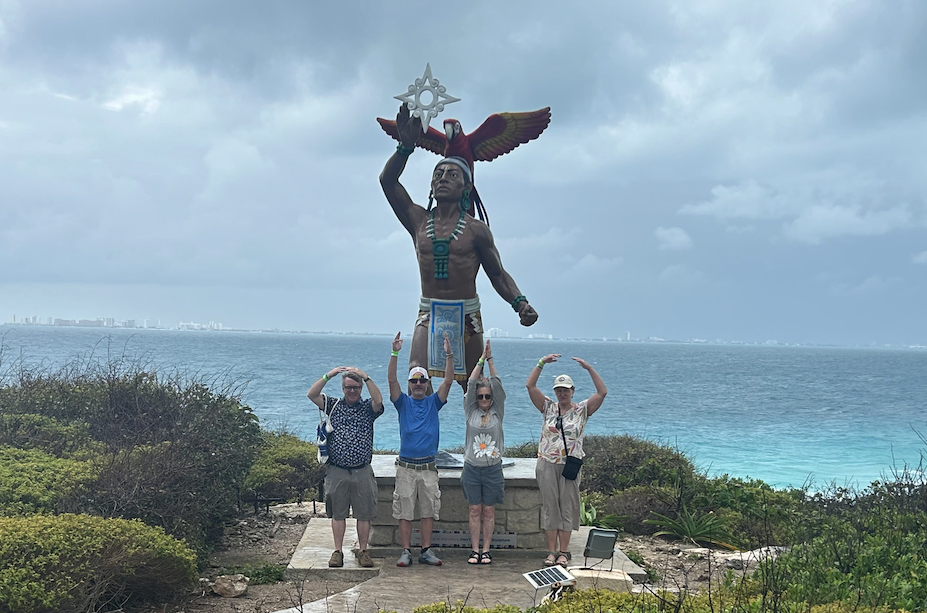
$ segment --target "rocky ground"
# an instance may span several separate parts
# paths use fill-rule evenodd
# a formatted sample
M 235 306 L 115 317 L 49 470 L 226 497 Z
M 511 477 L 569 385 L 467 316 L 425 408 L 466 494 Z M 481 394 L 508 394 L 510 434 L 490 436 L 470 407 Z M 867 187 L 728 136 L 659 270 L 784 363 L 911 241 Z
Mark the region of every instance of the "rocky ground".
M 306 525 L 315 514 L 312 503 L 301 505 L 283 505 L 271 508 L 269 513 L 247 513 L 233 526 L 227 529 L 223 547 L 210 558 L 210 567 L 202 574 L 201 586 L 184 601 L 171 606 L 149 609 L 146 613 L 268 613 L 296 606 L 298 602 L 310 602 L 352 587 L 353 583 L 312 580 L 300 583 L 288 580 L 260 585 L 250 584 L 245 594 L 236 598 L 225 598 L 214 594 L 209 584 L 219 575 L 235 571 L 245 566 L 259 566 L 263 564 L 286 565 L 297 547 Z M 651 573 L 651 585 L 658 588 L 698 590 L 707 586 L 710 576 L 716 582 L 729 572 L 738 578 L 745 572 L 738 560 L 729 561 L 708 554 L 707 550 L 684 547 L 661 539 L 626 535 L 618 541 L 618 547 Z M 318 504 L 318 511 L 324 511 L 324 507 Z

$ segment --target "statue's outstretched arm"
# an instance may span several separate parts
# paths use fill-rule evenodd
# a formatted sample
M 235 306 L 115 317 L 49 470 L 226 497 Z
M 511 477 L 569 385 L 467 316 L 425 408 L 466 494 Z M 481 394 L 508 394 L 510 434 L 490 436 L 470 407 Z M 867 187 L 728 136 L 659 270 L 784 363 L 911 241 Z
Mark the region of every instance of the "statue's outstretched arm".
M 482 266 L 497 293 L 518 312 L 521 324 L 528 327 L 538 320 L 538 314 L 520 291 L 513 278 L 504 268 L 489 228 L 480 222 L 472 223 L 475 233 L 475 247 Z

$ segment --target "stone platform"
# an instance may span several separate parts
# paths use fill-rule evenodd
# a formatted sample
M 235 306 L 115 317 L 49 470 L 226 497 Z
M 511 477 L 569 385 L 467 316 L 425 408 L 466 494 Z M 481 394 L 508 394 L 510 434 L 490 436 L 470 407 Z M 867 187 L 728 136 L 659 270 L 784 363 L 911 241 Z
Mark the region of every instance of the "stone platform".
M 329 613 L 333 611 L 355 611 L 359 613 L 393 610 L 405 613 L 417 606 L 440 601 L 453 602 L 459 599 L 481 608 L 490 608 L 497 603 L 511 604 L 525 609 L 539 604 L 546 590 L 535 590 L 521 574 L 543 568 L 544 550 L 502 549 L 493 551 L 493 563 L 489 565 L 471 565 L 467 563 L 468 549 L 436 549 L 436 553 L 445 563 L 438 568 L 415 563 L 407 568 L 395 567 L 400 547 L 371 548 L 374 564 L 372 569 L 360 568 L 351 552 L 356 546 L 356 525 L 353 519 L 348 519 L 344 543 L 345 565 L 342 569 L 329 569 L 327 564 L 332 548 L 331 522 L 326 519 L 312 518 L 287 570 L 289 580 L 310 578 L 360 582 L 355 587 L 321 600 L 286 610 L 287 613 Z M 583 551 L 590 528 L 584 526 L 573 534 L 570 549 L 574 560 L 569 570 L 577 577 L 580 587 L 625 591 L 630 585 L 629 577 L 636 581 L 646 581 L 646 573 L 616 548 L 614 555 L 614 572 L 610 560 L 588 559 L 591 569 L 583 570 Z
M 535 477 L 536 458 L 507 458 L 503 467 L 503 474 L 505 481 L 505 504 L 496 506 L 494 531 L 499 541 L 521 549 L 546 549 L 546 539 L 540 526 L 541 500 Z M 395 455 L 374 455 L 372 464 L 378 487 L 378 519 L 373 523 L 370 541 L 371 547 L 387 548 L 400 545 L 397 520 L 392 518 L 392 508 L 395 479 Z M 441 532 L 469 534 L 469 507 L 463 495 L 460 483 L 461 468 L 440 468 L 438 472 L 441 495 L 441 507 L 438 520 L 434 522 L 434 530 L 439 532 L 432 538 L 436 547 L 441 545 Z M 469 552 L 469 538 L 460 538 L 464 548 Z M 412 528 L 418 528 L 418 524 L 414 523 Z

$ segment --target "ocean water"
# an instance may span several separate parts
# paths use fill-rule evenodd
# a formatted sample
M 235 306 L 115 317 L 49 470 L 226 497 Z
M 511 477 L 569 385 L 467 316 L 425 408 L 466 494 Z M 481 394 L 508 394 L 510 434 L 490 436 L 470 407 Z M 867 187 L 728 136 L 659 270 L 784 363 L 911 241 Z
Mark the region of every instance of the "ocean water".
M 676 446 L 711 474 L 758 478 L 777 486 L 867 484 L 906 464 L 917 466 L 927 445 L 921 437 L 927 434 L 927 350 L 761 346 L 508 339 L 493 339 L 493 355 L 507 393 L 505 428 L 508 445 L 538 439 L 541 417 L 529 400 L 523 385 L 533 365 L 546 353 L 563 353 L 561 362 L 546 367 L 541 379 L 542 390 L 549 387 L 555 374 L 569 373 L 577 384 L 576 399 L 585 398 L 594 390 L 588 376 L 569 356 L 579 356 L 592 363 L 610 390 L 602 408 L 591 417 L 586 431 L 593 434 L 629 434 Z M 391 338 L 384 336 L 70 328 L 0 325 L 0 374 L 21 363 L 54 369 L 69 362 L 112 357 L 142 360 L 163 370 L 191 373 L 244 385 L 243 398 L 269 430 L 282 427 L 311 441 L 319 413 L 305 395 L 310 384 L 334 366 L 347 365 L 364 368 L 388 397 L 386 374 Z M 464 433 L 462 393 L 456 384 L 441 414 L 441 447 L 461 445 Z M 385 415 L 376 422 L 375 447 L 383 449 L 398 449 L 398 421 L 387 397 Z M 329 393 L 341 393 L 338 381 L 327 384 Z M 400 356 L 400 366 L 408 361 L 407 350 Z

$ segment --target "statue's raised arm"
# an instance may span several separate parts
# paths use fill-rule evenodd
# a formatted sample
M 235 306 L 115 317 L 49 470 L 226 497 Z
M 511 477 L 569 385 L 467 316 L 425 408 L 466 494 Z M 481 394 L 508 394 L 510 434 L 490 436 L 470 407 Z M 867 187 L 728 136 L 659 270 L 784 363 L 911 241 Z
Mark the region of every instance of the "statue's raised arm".
M 396 121 L 396 135 L 399 141 L 396 151 L 388 160 L 380 176 L 380 183 L 386 197 L 396 216 L 409 233 L 414 236 L 414 228 L 417 216 L 423 215 L 425 211 L 422 207 L 414 203 L 406 190 L 399 181 L 409 156 L 415 148 L 415 144 L 421 133 L 421 121 L 419 117 L 411 117 L 408 109 L 404 103 L 399 110 Z

